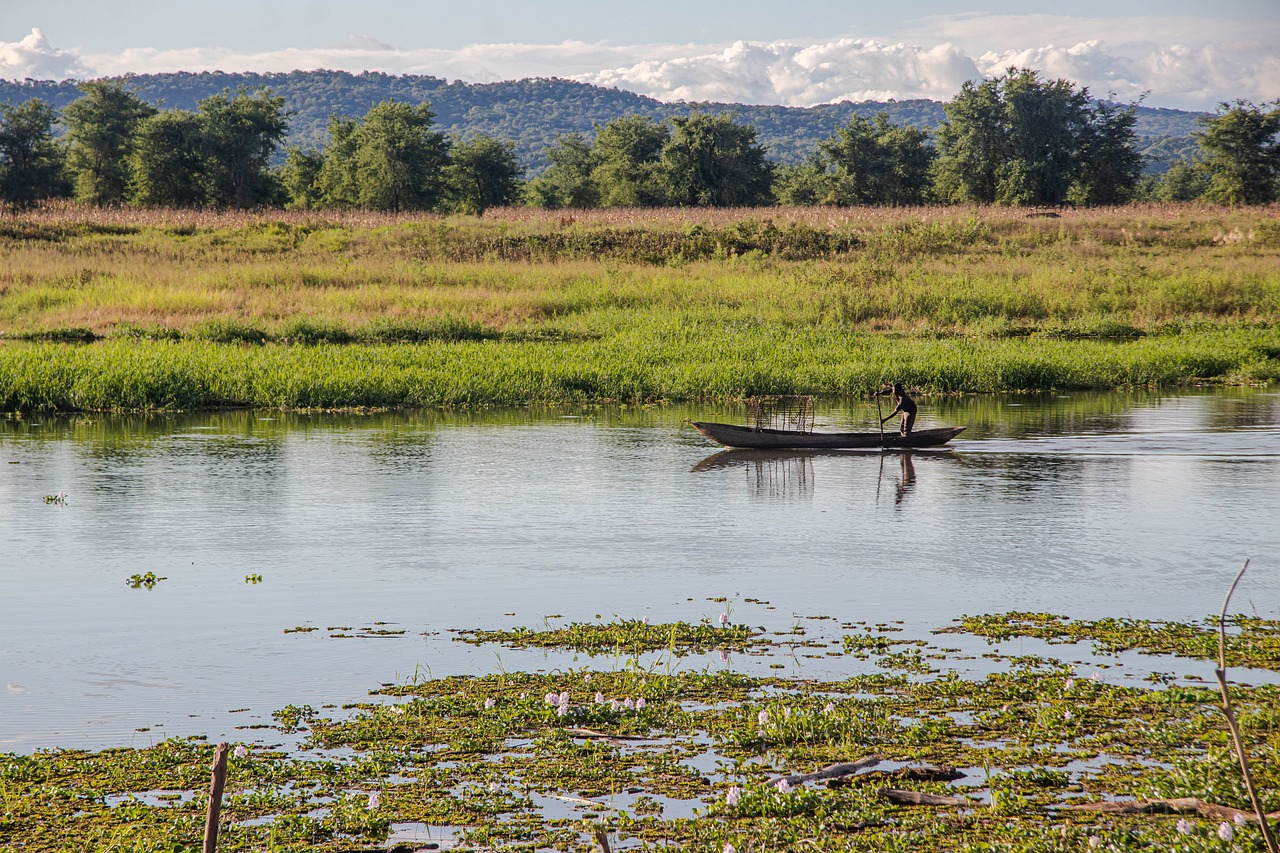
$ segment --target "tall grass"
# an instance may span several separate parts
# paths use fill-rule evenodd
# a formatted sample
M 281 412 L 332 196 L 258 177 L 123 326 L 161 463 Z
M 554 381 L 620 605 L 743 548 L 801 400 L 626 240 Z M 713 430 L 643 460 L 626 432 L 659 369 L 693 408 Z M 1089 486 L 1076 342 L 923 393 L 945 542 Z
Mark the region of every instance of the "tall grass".
M 355 214 L 87 211 L 63 205 L 0 220 L 0 405 L 11 408 L 179 408 L 220 405 L 322 406 L 512 404 L 573 399 L 699 399 L 775 391 L 854 394 L 889 376 L 939 391 L 1110 387 L 1275 376 L 1275 330 L 1280 327 L 1280 208 L 1238 210 L 1183 205 L 1062 212 L 1046 219 L 1004 209 L 670 211 L 496 212 L 481 219 Z M 102 341 L 80 349 L 54 343 Z
M 110 341 L 90 346 L 44 343 L 0 346 L 0 410 L 138 410 L 241 406 L 307 408 L 523 405 L 584 400 L 667 401 L 723 399 L 766 393 L 806 393 L 831 396 L 863 394 L 893 378 L 932 392 L 1176 385 L 1199 379 L 1280 380 L 1280 329 L 1214 330 L 1121 342 L 1009 339 L 900 339 L 817 330 L 799 332 L 775 326 L 750 327 L 677 321 L 664 326 L 633 330 L 590 342 L 485 341 L 379 345 L 240 346 L 198 341 Z

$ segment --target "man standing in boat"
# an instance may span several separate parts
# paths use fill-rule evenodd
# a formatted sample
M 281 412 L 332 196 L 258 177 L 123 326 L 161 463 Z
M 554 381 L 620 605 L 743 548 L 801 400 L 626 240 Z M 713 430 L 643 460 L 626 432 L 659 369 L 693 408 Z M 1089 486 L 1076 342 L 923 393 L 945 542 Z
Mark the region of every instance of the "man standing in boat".
M 896 415 L 901 414 L 901 420 L 900 435 L 905 436 L 910 435 L 918 410 L 917 403 L 909 396 L 900 382 L 895 382 L 890 390 L 882 390 L 876 393 L 876 396 L 886 395 L 892 393 L 897 404 L 895 409 L 881 420 L 882 424 L 890 420 Z

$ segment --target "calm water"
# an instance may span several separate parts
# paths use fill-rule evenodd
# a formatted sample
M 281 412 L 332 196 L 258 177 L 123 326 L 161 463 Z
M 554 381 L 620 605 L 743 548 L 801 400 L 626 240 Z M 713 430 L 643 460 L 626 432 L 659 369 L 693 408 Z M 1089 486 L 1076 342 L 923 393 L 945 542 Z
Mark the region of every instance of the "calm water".
M 1246 557 L 1253 567 L 1234 603 L 1267 616 L 1280 616 L 1280 395 L 1274 389 L 927 401 L 919 425 L 970 424 L 970 430 L 944 452 L 718 453 L 686 420 L 741 420 L 735 408 L 604 409 L 457 415 L 397 413 L 362 416 L 242 412 L 147 418 L 0 419 L 0 752 L 52 746 L 141 745 L 171 734 L 232 732 L 289 703 L 320 705 L 358 700 L 370 687 L 415 676 L 572 664 L 540 653 L 474 648 L 452 641 L 451 629 L 647 616 L 655 620 L 715 618 L 728 605 L 734 620 L 782 631 L 800 623 L 838 637 L 839 622 L 808 622 L 811 615 L 874 622 L 898 620 L 919 637 L 963 614 L 1027 608 L 1084 617 L 1194 618 L 1217 611 L 1228 580 Z M 869 429 L 875 410 L 857 403 L 821 409 L 818 423 L 828 429 Z M 168 578 L 151 590 L 128 588 L 126 577 L 149 571 Z M 792 664 L 837 673 L 840 659 Z M 67 505 L 45 505 L 42 496 L 62 491 Z M 294 626 L 316 626 L 313 633 L 283 633 Z

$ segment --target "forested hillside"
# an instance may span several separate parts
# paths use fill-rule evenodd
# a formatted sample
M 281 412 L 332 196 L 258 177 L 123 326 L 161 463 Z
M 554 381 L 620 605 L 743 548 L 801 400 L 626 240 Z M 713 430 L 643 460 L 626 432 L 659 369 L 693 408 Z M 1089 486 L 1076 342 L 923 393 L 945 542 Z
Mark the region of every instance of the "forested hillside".
M 140 99 L 165 108 L 194 109 L 198 100 L 227 89 L 269 87 L 292 113 L 287 143 L 315 149 L 323 144 L 329 115 L 359 116 L 387 98 L 408 103 L 430 102 L 439 129 L 465 137 L 481 134 L 515 142 L 515 153 L 533 176 L 547 168 L 546 150 L 561 135 L 571 133 L 593 134 L 594 126 L 630 114 L 659 119 L 688 113 L 695 106 L 712 113 L 735 112 L 739 123 L 753 125 L 770 158 L 783 163 L 798 163 L 854 115 L 869 117 L 886 112 L 890 122 L 932 130 L 945 117 L 941 102 L 918 100 L 829 104 L 808 108 L 761 105 L 665 103 L 628 92 L 558 79 L 533 79 L 487 84 L 472 84 L 433 77 L 323 71 L 298 71 L 272 74 L 180 73 L 135 76 L 132 80 Z M 1200 114 L 1178 110 L 1138 107 L 1136 129 L 1139 151 L 1158 157 L 1148 171 L 1162 172 L 1173 162 L 1193 157 L 1197 149 L 1190 138 Z M 0 103 L 16 104 L 38 96 L 59 110 L 81 96 L 74 82 L 30 81 L 0 81 Z

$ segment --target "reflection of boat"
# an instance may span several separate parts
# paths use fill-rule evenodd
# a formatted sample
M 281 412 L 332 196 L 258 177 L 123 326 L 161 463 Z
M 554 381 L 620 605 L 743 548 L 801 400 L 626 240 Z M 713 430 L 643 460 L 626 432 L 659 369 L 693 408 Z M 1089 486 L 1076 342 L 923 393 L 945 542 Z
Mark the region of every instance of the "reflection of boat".
M 937 447 L 946 443 L 963 431 L 966 427 L 949 427 L 914 431 L 908 436 L 902 436 L 896 432 L 874 433 L 826 433 L 757 428 L 706 422 L 691 422 L 705 436 L 729 447 L 757 449 L 852 449 Z

